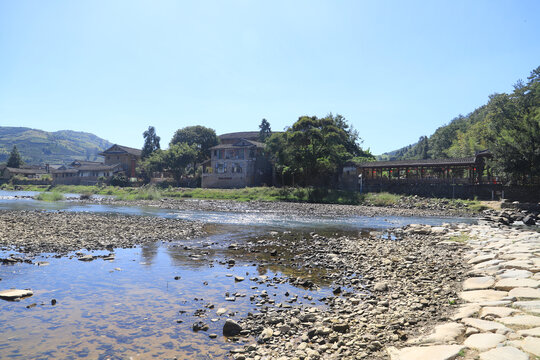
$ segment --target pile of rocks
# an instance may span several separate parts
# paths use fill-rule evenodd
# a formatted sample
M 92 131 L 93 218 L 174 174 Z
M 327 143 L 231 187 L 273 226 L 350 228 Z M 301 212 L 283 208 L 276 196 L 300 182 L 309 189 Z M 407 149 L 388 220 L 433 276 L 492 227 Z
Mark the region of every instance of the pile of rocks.
M 484 220 L 504 225 L 512 225 L 510 224 L 532 226 L 540 224 L 540 212 L 538 211 L 511 209 L 506 208 L 500 211 L 490 210 L 486 210 L 483 212 L 484 216 Z
M 112 215 L 89 213 L 26 211 L 0 211 L 0 249 L 5 250 L 15 250 L 22 253 L 65 253 L 81 249 L 96 250 L 133 247 L 133 246 L 150 242 L 178 240 L 202 235 L 204 231 L 203 225 L 199 223 L 176 219 L 169 219 L 154 217 Z M 16 259 L 12 257 L 4 260 Z
M 409 346 L 404 348 L 388 347 L 387 350 L 392 360 L 447 360 L 457 358 L 468 360 L 476 359 L 485 360 L 522 360 L 537 359 L 540 354 L 540 233 L 509 228 L 497 228 L 484 224 L 473 226 L 464 232 L 470 239 L 467 244 L 473 248 L 465 255 L 471 268 L 462 286 L 464 290 L 458 295 L 462 304 L 453 316 L 452 321 L 443 323 L 435 327 L 432 333 L 418 337 L 409 341 Z
M 404 229 L 403 239 L 398 241 L 382 238 L 380 233 L 373 233 L 368 237 L 343 236 L 336 238 L 314 234 L 304 237 L 295 234 L 285 240 L 287 234 L 275 234 L 271 237 L 237 245 L 245 252 L 260 253 L 262 265 L 281 264 L 297 265 L 300 272 L 303 268 L 306 273 L 302 277 L 253 278 L 261 287 L 266 286 L 265 290 L 260 290 L 250 299 L 257 305 L 257 310 L 238 322 L 237 336 L 251 335 L 254 342 L 236 349 L 232 353 L 233 359 L 387 359 L 386 346 L 404 346 L 407 340 L 417 335 L 419 330 L 436 322 L 448 319 L 455 307 L 460 284 L 465 275 L 465 264 L 463 260 L 464 246 L 455 242 L 442 242 L 441 237 L 450 232 L 455 232 L 466 225 L 448 225 L 443 228 L 412 226 Z M 320 299 L 327 307 L 317 307 L 309 304 L 309 297 L 306 305 L 298 305 L 298 295 L 286 294 L 287 300 L 277 304 L 273 299 L 273 285 L 282 281 L 288 281 L 295 284 L 314 288 L 322 281 L 332 285 L 333 295 Z M 270 249 L 277 249 L 269 256 Z

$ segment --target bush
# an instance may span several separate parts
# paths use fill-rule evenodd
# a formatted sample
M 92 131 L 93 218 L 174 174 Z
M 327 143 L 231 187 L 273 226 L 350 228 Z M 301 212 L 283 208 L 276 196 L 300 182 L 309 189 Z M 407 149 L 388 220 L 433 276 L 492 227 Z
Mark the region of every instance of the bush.
M 80 194 L 80 200 L 88 200 L 92 197 L 93 193 L 91 192 L 84 192 Z
M 112 177 L 110 184 L 113 186 L 126 187 L 130 185 L 129 179 L 124 176 L 118 176 L 116 175 Z
M 393 194 L 385 192 L 381 192 L 383 193 L 370 193 L 366 194 L 365 198 L 365 201 L 371 205 L 378 206 L 389 206 L 397 204 L 400 199 L 400 196 Z
M 39 194 L 35 197 L 36 200 L 45 201 L 57 201 L 64 200 L 64 195 L 58 192 L 44 192 Z

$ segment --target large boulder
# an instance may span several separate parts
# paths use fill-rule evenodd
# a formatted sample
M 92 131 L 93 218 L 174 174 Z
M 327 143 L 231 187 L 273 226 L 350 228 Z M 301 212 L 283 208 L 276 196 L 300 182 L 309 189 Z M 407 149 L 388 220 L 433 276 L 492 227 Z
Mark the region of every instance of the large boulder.
M 235 336 L 239 334 L 242 330 L 242 328 L 239 324 L 234 321 L 230 319 L 227 319 L 223 327 L 223 335 L 227 337 Z
M 531 214 L 530 214 L 526 216 L 522 220 L 524 224 L 529 225 L 535 225 L 536 223 L 535 217 Z

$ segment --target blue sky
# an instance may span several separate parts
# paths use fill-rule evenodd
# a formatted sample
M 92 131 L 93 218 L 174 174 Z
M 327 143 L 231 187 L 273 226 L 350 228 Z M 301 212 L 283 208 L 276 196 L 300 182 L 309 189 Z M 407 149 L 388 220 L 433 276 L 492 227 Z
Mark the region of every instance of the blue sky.
M 469 1 L 234 1 L 136 1 L 54 1 L 0 0 L 0 125 L 32 127 L 49 131 L 67 129 L 91 132 L 112 142 L 142 148 L 142 134 L 150 124 L 155 126 L 165 148 L 176 129 L 198 124 L 214 128 L 218 134 L 236 131 L 257 130 L 262 118 L 267 118 L 274 130 L 282 130 L 303 115 L 343 114 L 360 133 L 364 147 L 377 154 L 410 144 L 461 114 L 465 114 L 486 103 L 491 93 L 510 92 L 517 79 L 526 79 L 530 71 L 540 65 L 540 1 Z

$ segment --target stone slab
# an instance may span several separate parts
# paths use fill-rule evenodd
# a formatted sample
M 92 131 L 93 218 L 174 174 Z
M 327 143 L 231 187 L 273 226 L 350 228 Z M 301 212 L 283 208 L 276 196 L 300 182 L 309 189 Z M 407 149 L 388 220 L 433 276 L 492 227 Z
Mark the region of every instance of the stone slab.
M 523 336 L 531 336 L 540 337 L 540 327 L 536 327 L 536 328 L 521 330 L 518 331 L 518 335 Z
M 540 327 L 536 327 L 536 328 L 521 330 L 520 329 L 517 333 L 521 336 L 527 336 L 540 337 Z
M 494 277 L 490 276 L 485 276 L 481 277 L 474 277 L 466 279 L 463 283 L 463 290 L 467 291 L 468 290 L 480 290 L 487 289 L 493 286 L 495 282 L 495 281 Z
M 519 299 L 540 299 L 540 289 L 525 287 L 521 287 L 519 288 L 515 288 L 509 291 L 508 295 L 512 297 L 515 297 Z
M 532 327 L 536 327 L 540 326 L 540 317 L 531 315 L 519 315 L 515 316 L 509 317 L 504 317 L 496 320 L 508 326 Z
M 495 289 L 500 290 L 509 291 L 513 289 L 513 288 L 524 287 L 536 288 L 540 287 L 540 281 L 527 278 L 506 278 L 500 280 L 494 285 Z
M 514 347 L 508 346 L 500 347 L 492 349 L 486 352 L 481 353 L 479 356 L 480 360 L 529 360 L 529 356 L 525 353 L 518 349 Z
M 471 317 L 476 314 L 480 311 L 481 307 L 480 305 L 472 304 L 468 304 L 466 305 L 462 305 L 458 310 L 455 315 L 451 316 L 453 320 L 459 320 L 465 318 Z
M 537 357 L 540 357 L 540 338 L 534 337 L 527 337 L 522 341 L 521 346 L 521 348 L 525 351 L 534 355 Z
M 501 300 L 507 296 L 508 296 L 508 292 L 504 291 L 492 290 L 473 290 L 471 291 L 464 291 L 459 293 L 459 297 L 463 300 L 472 303 L 477 303 L 489 301 L 496 301 Z
M 486 306 L 481 309 L 480 313 L 480 317 L 483 318 L 487 316 L 491 316 L 500 318 L 503 317 L 507 317 L 520 311 L 509 307 L 490 306 Z
M 470 348 L 480 351 L 485 351 L 495 347 L 502 342 L 506 340 L 505 336 L 500 334 L 486 333 L 480 334 L 474 334 L 470 336 L 465 340 L 464 345 Z
M 529 312 L 536 314 L 540 314 L 540 300 L 533 300 L 531 301 L 520 301 L 514 302 L 513 306 L 523 310 Z
M 498 280 L 506 278 L 528 278 L 532 276 L 533 274 L 532 272 L 525 270 L 507 270 L 497 275 Z
M 0 291 L 0 298 L 9 300 L 13 300 L 15 299 L 33 295 L 33 292 L 30 290 L 10 289 L 6 290 Z
M 476 256 L 475 257 L 468 260 L 468 263 L 472 265 L 495 259 L 495 254 L 486 254 L 482 255 Z
M 429 335 L 420 337 L 418 338 L 412 339 L 407 343 L 414 344 L 444 344 L 449 343 L 455 340 L 458 336 L 462 335 L 465 331 L 464 325 L 457 323 L 444 323 L 446 324 L 437 325 L 434 329 L 433 333 Z
M 388 348 L 387 351 L 390 356 L 391 360 L 453 360 L 460 354 L 458 353 L 466 347 L 462 345 L 433 345 L 435 346 L 417 347 L 409 347 L 397 350 L 399 349 L 392 347 Z
M 517 269 L 528 270 L 534 267 L 534 265 L 532 261 L 528 260 L 513 260 L 511 261 L 503 262 L 502 267 L 508 269 Z
M 473 318 L 466 318 L 461 321 L 466 325 L 474 327 L 485 332 L 495 332 L 499 330 L 506 330 L 507 328 L 502 324 L 497 322 L 484 320 Z
M 480 263 L 479 263 L 473 266 L 473 269 L 479 270 L 483 269 L 487 269 L 492 268 L 501 269 L 501 267 L 499 264 L 503 262 L 502 260 L 490 260 Z

